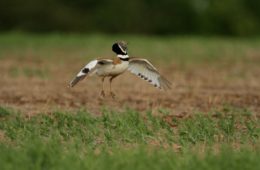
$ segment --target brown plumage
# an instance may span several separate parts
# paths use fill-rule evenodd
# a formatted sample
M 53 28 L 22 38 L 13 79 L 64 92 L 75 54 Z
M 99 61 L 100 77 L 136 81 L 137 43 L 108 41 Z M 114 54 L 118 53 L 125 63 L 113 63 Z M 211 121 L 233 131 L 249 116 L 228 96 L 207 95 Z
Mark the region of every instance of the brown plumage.
M 122 62 L 119 58 L 115 58 L 114 57 L 113 62 L 114 65 L 122 63 Z

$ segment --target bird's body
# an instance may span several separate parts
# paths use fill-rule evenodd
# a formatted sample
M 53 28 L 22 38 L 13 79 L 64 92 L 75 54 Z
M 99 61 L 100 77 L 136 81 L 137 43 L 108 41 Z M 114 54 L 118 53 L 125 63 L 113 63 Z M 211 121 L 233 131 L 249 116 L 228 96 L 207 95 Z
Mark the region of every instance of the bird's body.
M 171 84 L 170 82 L 161 76 L 157 70 L 148 60 L 139 58 L 132 58 L 128 56 L 127 51 L 126 42 L 120 42 L 113 44 L 112 49 L 117 55 L 115 59 L 97 59 L 90 62 L 83 68 L 81 70 L 77 75 L 70 83 L 70 88 L 77 84 L 80 80 L 84 79 L 88 75 L 96 75 L 102 77 L 102 88 L 101 95 L 105 97 L 104 89 L 104 85 L 103 83 L 106 77 L 110 77 L 110 93 L 114 98 L 115 94 L 111 92 L 111 84 L 113 79 L 127 70 L 145 80 L 156 87 L 161 89 L 161 88 L 165 90 L 170 88 Z
M 99 60 L 96 73 L 99 76 L 116 76 L 120 74 L 121 74 L 126 71 L 129 65 L 129 61 L 121 61 L 118 57 L 117 59 L 111 60 L 106 60 L 110 62 L 104 62 L 104 64 L 102 64 L 102 60 Z

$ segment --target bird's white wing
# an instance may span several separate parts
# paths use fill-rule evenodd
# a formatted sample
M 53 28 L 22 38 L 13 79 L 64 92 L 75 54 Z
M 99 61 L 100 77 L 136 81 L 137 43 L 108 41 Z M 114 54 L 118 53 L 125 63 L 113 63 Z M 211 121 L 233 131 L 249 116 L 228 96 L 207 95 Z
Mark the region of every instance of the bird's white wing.
M 102 65 L 108 63 L 112 63 L 112 60 L 106 59 L 98 59 L 100 60 L 95 60 L 91 61 L 81 69 L 79 73 L 75 76 L 69 84 L 70 87 L 72 87 L 76 85 L 79 81 L 84 79 L 87 75 L 92 73 L 96 71 L 98 65 Z
M 130 57 L 128 70 L 132 73 L 147 81 L 154 86 L 158 88 L 166 90 L 171 88 L 171 83 L 166 79 L 162 76 L 160 74 L 157 70 L 148 60 L 139 58 L 131 58 Z

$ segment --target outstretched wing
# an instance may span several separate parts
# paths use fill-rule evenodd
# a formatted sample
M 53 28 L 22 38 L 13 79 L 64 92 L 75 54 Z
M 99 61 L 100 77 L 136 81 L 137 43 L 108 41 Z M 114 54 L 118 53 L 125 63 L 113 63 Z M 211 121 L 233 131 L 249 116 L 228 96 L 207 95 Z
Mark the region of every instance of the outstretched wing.
M 98 66 L 110 63 L 112 63 L 112 60 L 106 59 L 96 59 L 98 60 L 94 60 L 90 62 L 80 70 L 80 71 L 76 76 L 76 77 L 72 79 L 72 80 L 69 84 L 70 88 L 71 87 L 75 86 L 78 82 L 82 80 L 88 75 L 95 72 L 97 70 Z
M 162 76 L 160 74 L 157 70 L 148 60 L 139 58 L 131 58 L 130 57 L 128 70 L 132 73 L 147 81 L 154 86 L 158 88 L 166 90 L 171 88 L 171 83 L 166 79 Z
M 69 84 L 70 88 L 71 87 L 75 86 L 78 82 L 86 77 L 89 73 L 89 72 L 93 72 L 91 71 L 95 70 L 95 68 L 98 62 L 98 60 L 94 60 L 90 62 L 81 69 L 80 71 L 72 80 Z

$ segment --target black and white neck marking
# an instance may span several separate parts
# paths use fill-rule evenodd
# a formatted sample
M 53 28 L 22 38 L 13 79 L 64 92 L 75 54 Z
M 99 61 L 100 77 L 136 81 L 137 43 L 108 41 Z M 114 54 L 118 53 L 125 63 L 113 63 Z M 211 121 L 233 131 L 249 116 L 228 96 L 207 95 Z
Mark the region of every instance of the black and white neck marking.
M 117 55 L 118 58 L 123 61 L 129 61 L 129 57 L 126 53 L 126 55 L 119 55 L 121 54 Z

